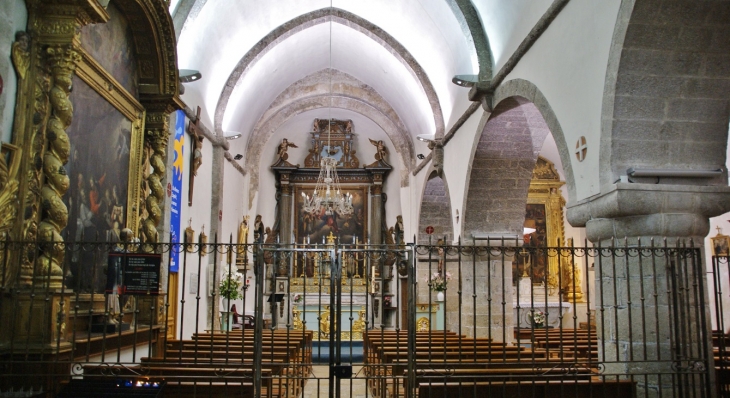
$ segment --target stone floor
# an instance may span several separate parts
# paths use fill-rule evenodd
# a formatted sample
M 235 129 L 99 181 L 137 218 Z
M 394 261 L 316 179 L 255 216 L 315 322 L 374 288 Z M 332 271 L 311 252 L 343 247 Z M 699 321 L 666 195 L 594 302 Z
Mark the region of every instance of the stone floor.
M 305 387 L 303 398 L 329 397 L 329 367 L 325 365 L 316 365 L 312 367 L 312 374 Z M 366 393 L 366 387 L 364 375 L 360 374 L 362 367 L 358 366 L 353 366 L 353 379 L 349 380 L 345 380 L 341 382 L 341 398 L 359 398 L 372 397 L 372 393 Z

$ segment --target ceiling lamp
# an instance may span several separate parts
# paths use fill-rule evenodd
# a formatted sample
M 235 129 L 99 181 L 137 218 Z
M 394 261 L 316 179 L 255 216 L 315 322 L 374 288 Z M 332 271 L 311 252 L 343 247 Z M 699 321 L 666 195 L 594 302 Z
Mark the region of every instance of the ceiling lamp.
M 332 156 L 335 152 L 331 151 L 331 143 L 330 143 L 332 124 L 332 120 L 331 116 L 333 92 L 332 85 L 332 22 L 330 19 L 329 54 L 329 100 L 327 138 L 327 156 L 322 157 L 320 163 L 320 169 L 315 188 L 311 197 L 302 191 L 303 205 L 303 211 L 317 216 L 326 215 L 332 215 L 335 213 L 340 216 L 349 215 L 353 213 L 352 201 L 352 194 L 342 191 L 337 172 L 337 168 L 338 160 Z
M 196 81 L 201 79 L 202 75 L 199 71 L 195 70 L 185 69 L 180 69 L 179 72 L 179 79 L 181 83 L 188 83 Z

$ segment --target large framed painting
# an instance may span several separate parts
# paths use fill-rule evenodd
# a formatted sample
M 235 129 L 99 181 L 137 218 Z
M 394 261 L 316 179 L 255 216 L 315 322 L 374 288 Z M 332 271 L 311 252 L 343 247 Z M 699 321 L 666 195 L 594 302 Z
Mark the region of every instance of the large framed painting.
M 120 231 L 126 227 L 136 232 L 139 215 L 137 211 L 142 174 L 142 157 L 144 109 L 134 96 L 88 53 L 80 48 L 81 59 L 70 98 L 75 107 L 73 122 L 67 131 L 71 145 L 69 160 L 65 167 L 69 176 L 71 187 L 64 199 L 69 210 L 69 220 L 65 233 L 68 240 L 74 242 L 116 242 L 120 240 Z M 67 255 L 75 280 L 73 286 L 83 292 L 102 291 L 106 280 L 103 270 L 107 260 L 92 251 L 71 250 Z
M 323 206 L 317 214 L 306 213 L 303 209 L 303 202 L 302 193 L 312 196 L 315 186 L 296 186 L 294 192 L 295 200 L 294 219 L 295 242 L 300 243 L 306 242 L 315 243 L 323 243 L 330 232 L 343 244 L 351 243 L 356 240 L 361 243 L 366 241 L 368 230 L 368 186 L 343 187 L 343 190 L 352 194 L 353 213 L 349 215 L 341 215 L 334 212 L 328 212 Z

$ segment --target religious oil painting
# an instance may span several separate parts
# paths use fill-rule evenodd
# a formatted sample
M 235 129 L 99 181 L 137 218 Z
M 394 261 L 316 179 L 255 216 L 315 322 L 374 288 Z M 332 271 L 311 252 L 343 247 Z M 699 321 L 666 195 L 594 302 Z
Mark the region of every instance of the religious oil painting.
M 68 132 L 71 145 L 71 152 L 66 169 L 70 178 L 71 186 L 65 199 L 69 212 L 69 221 L 65 233 L 69 241 L 92 241 L 115 242 L 119 241 L 120 230 L 126 226 L 127 196 L 132 122 L 102 97 L 81 79 L 76 79 L 71 97 L 75 110 L 75 116 Z M 77 279 L 73 286 L 81 291 L 99 290 L 104 288 L 105 280 L 103 269 L 106 259 L 93 251 L 81 251 L 75 250 L 69 253 L 72 272 Z
M 719 234 L 711 238 L 712 244 L 712 250 L 713 256 L 719 257 L 724 256 L 730 256 L 730 236 Z
M 548 241 L 547 232 L 547 222 L 545 204 L 526 204 L 526 215 L 524 225 L 530 232 L 523 235 L 523 250 L 519 251 L 513 262 L 513 279 L 514 283 L 518 282 L 520 278 L 526 275 L 531 277 L 533 283 L 537 284 L 545 282 L 546 277 L 547 257 L 544 250 L 540 251 L 535 249 L 539 247 L 545 247 Z
M 357 186 L 359 187 L 343 187 L 343 191 L 352 194 L 353 214 L 343 215 L 322 206 L 316 214 L 308 213 L 303 210 L 303 202 L 302 193 L 312 196 L 315 187 L 297 187 L 295 194 L 295 238 L 297 243 L 309 242 L 313 244 L 317 243 L 322 244 L 330 232 L 337 238 L 339 243 L 350 244 L 355 240 L 363 243 L 367 238 L 367 228 L 368 222 L 367 187 Z
M 81 29 L 80 37 L 82 48 L 120 83 L 122 87 L 136 98 L 138 94 L 137 85 L 137 64 L 134 53 L 132 35 L 129 25 L 124 17 L 112 1 L 106 9 L 110 17 L 109 21 L 105 23 L 87 25 Z

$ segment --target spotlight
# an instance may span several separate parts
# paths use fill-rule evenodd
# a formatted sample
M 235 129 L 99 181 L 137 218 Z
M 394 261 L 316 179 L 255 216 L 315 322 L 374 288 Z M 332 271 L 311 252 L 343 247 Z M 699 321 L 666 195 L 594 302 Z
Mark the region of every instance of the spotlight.
M 424 155 L 419 153 L 418 155 L 417 153 L 417 158 L 421 160 L 422 160 L 426 157 Z
M 239 160 L 242 159 L 243 155 L 241 154 L 236 154 L 234 157 L 235 160 Z
M 462 87 L 471 87 L 475 85 L 478 81 L 478 76 L 476 75 L 455 75 L 452 79 L 452 83 Z
M 423 142 L 431 142 L 435 141 L 435 134 L 421 134 L 417 136 L 417 139 Z
M 225 137 L 228 140 L 234 140 L 239 138 L 243 135 L 241 133 L 227 132 L 223 133 L 226 134 L 233 134 Z
M 181 83 L 188 83 L 196 81 L 201 79 L 202 75 L 199 71 L 195 70 L 184 69 L 180 69 L 179 72 L 179 79 Z

